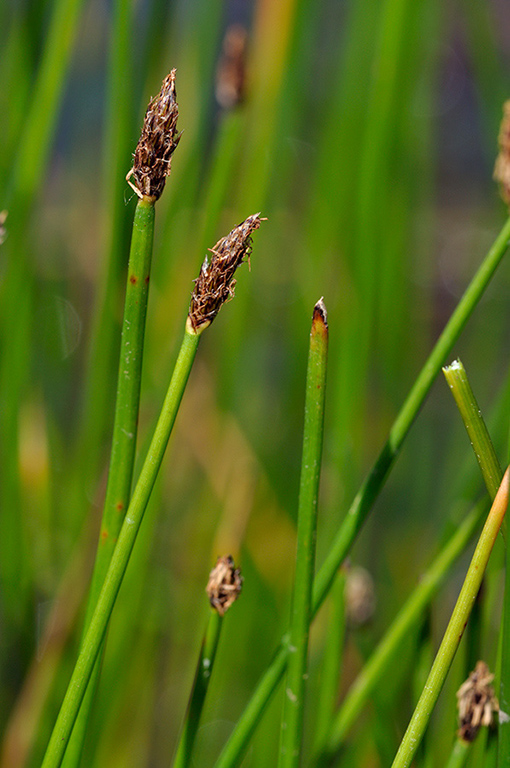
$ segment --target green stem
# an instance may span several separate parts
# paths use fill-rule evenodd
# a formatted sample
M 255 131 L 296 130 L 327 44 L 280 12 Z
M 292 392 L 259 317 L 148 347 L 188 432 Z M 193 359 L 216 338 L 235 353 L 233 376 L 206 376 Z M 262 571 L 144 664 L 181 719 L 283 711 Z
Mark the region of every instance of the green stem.
M 101 590 L 129 502 L 134 469 L 142 368 L 145 324 L 152 256 L 155 213 L 154 203 L 141 198 L 137 205 L 134 218 L 129 262 L 121 343 L 116 403 L 110 464 L 104 508 L 96 557 L 89 594 L 84 629 L 84 634 L 88 627 Z M 98 659 L 83 701 L 64 761 L 66 768 L 79 765 L 82 752 L 86 729 L 100 672 L 100 663 Z
M 470 753 L 471 742 L 467 742 L 459 738 L 457 738 L 452 749 L 446 768 L 463 768 Z
M 314 581 L 313 616 L 317 613 L 327 594 L 337 571 L 350 548 L 370 511 L 372 505 L 381 490 L 402 445 L 440 369 L 476 306 L 507 249 L 510 238 L 510 219 L 507 220 L 452 315 L 415 382 L 390 431 L 389 437 L 371 471 L 355 498 L 334 540 L 328 555 Z M 239 764 L 240 756 L 244 751 L 268 701 L 275 689 L 285 668 L 287 651 L 283 640 L 281 645 L 218 759 L 214 768 L 232 768 Z
M 173 768 L 188 768 L 191 764 L 191 756 L 211 675 L 220 636 L 222 624 L 222 617 L 214 610 L 210 615 L 199 658 L 192 692 Z
M 402 608 L 385 635 L 349 690 L 336 716 L 326 742 L 325 755 L 333 755 L 338 751 L 348 732 L 354 724 L 373 691 L 379 683 L 382 676 L 396 656 L 399 649 L 422 615 L 424 610 L 437 592 L 453 564 L 460 556 L 473 535 L 486 508 L 486 502 L 480 502 L 466 517 L 456 530 L 452 537 L 420 579 L 419 583 Z
M 481 534 L 455 607 L 427 681 L 391 768 L 405 768 L 410 765 L 427 726 L 432 711 L 438 698 L 462 636 L 483 578 L 487 563 L 506 511 L 508 500 L 510 468 L 506 472 Z
M 155 205 L 142 198 L 138 203 L 135 212 L 129 262 L 121 343 L 116 405 L 109 473 L 100 535 L 87 612 L 86 627 L 90 621 L 122 524 L 129 502 L 135 457 L 146 315 L 152 254 L 155 212 Z
M 200 336 L 186 330 L 174 371 L 154 434 L 119 535 L 100 595 L 86 634 L 42 764 L 42 768 L 56 768 L 60 765 L 89 680 L 104 639 L 107 627 L 150 496 L 162 461 L 195 356 Z
M 285 690 L 279 761 L 279 768 L 297 768 L 301 752 L 304 704 L 310 622 L 312 617 L 312 590 L 315 562 L 315 550 L 318 494 L 322 451 L 328 338 L 328 330 L 325 309 L 322 300 L 314 307 L 309 353 L 306 386 L 304 430 L 298 517 L 296 566 L 289 645 L 289 657 Z
M 449 366 L 444 367 L 443 372 L 460 412 L 489 494 L 491 499 L 495 498 L 503 474 L 489 434 L 463 365 L 460 360 L 456 360 Z

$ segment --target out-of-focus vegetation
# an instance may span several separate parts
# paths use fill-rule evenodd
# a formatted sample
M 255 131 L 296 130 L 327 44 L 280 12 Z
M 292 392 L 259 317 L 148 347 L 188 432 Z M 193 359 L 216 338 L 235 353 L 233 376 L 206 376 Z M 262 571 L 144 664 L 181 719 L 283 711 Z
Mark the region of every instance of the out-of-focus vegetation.
M 108 468 L 129 235 L 136 200 L 125 180 L 148 101 L 172 67 L 177 67 L 180 141 L 157 213 L 145 350 L 139 432 L 140 457 L 144 455 L 178 350 L 192 286 L 208 247 L 250 214 L 260 211 L 269 219 L 256 235 L 252 264 L 239 270 L 236 296 L 204 336 L 160 475 L 111 622 L 98 697 L 86 745 L 84 766 L 128 767 L 171 765 L 209 609 L 204 587 L 217 555 L 232 554 L 245 576 L 243 595 L 226 617 L 197 742 L 195 766 L 212 766 L 288 624 L 302 440 L 305 371 L 312 308 L 322 295 L 327 306 L 330 342 L 317 556 L 319 564 L 387 434 L 399 407 L 467 283 L 502 226 L 506 213 L 491 177 L 509 71 L 508 9 L 500 2 L 458 4 L 407 0 L 325 2 L 185 0 L 105 3 L 98 0 L 9 1 L 0 6 L 0 208 L 8 211 L 0 254 L 0 732 L 3 736 L 2 768 L 39 765 L 76 656 Z M 369 626 L 347 630 L 339 690 L 340 699 L 427 567 L 483 488 L 448 387 L 439 380 L 402 449 L 402 454 L 351 554 L 352 563 L 368 568 L 375 583 L 376 609 Z M 339 764 L 364 768 L 391 763 L 457 593 L 460 566 L 423 618 L 423 627 L 410 635 L 349 736 Z M 468 370 L 502 465 L 506 461 L 508 429 L 508 342 L 510 269 L 504 261 L 455 348 Z M 456 726 L 455 691 L 481 657 L 494 669 L 500 616 L 502 545 L 497 544 L 479 617 L 456 659 L 416 765 L 443 765 L 453 743 Z M 305 755 L 316 747 L 316 703 L 329 628 L 327 608 L 319 613 L 311 637 Z M 275 766 L 282 701 L 280 692 L 268 707 L 243 766 Z M 226 57 L 225 40 L 235 35 L 237 54 Z M 475 751 L 470 765 L 485 764 Z

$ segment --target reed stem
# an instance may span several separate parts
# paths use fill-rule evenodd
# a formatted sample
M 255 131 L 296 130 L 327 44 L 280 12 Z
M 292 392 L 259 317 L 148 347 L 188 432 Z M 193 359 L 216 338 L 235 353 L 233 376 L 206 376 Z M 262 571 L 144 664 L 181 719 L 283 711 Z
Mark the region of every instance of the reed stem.
M 325 307 L 321 299 L 314 308 L 309 351 L 306 390 L 303 446 L 298 514 L 296 567 L 289 640 L 289 657 L 285 690 L 279 761 L 279 768 L 296 768 L 300 761 L 302 739 L 305 687 L 307 677 L 309 628 L 312 616 L 312 589 L 315 564 L 315 550 L 318 494 L 322 451 L 328 338 L 328 330 Z

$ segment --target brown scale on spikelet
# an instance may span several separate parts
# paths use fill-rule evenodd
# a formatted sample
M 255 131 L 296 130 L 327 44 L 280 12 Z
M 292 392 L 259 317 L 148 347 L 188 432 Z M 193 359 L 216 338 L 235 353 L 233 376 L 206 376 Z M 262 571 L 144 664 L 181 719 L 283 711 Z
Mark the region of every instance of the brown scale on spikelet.
M 458 734 L 461 739 L 467 742 L 473 741 L 480 727 L 493 725 L 493 715 L 499 711 L 499 706 L 491 684 L 494 678 L 485 662 L 478 661 L 475 669 L 457 692 L 460 726 Z
M 251 234 L 259 227 L 262 220 L 259 213 L 249 217 L 243 222 L 232 230 L 228 235 L 217 242 L 214 248 L 210 249 L 212 256 L 210 260 L 206 257 L 199 276 L 195 281 L 195 285 L 192 295 L 188 319 L 188 328 L 195 333 L 199 333 L 211 323 L 218 313 L 222 305 L 234 295 L 235 282 L 234 277 L 235 272 L 242 262 L 249 258 L 251 251 Z
M 500 152 L 497 158 L 494 170 L 494 178 L 500 185 L 500 192 L 503 199 L 508 206 L 510 206 L 510 99 L 503 106 L 503 117 L 500 128 L 498 140 Z
M 134 163 L 132 169 L 128 172 L 126 179 L 137 195 L 141 198 L 147 198 L 155 202 L 161 195 L 165 185 L 166 177 L 170 174 L 171 164 L 171 157 L 180 139 L 180 135 L 177 131 L 178 107 L 176 99 L 175 80 L 176 71 L 174 68 L 163 82 L 159 94 L 151 100 L 147 109 L 141 135 L 134 154 Z
M 218 557 L 216 565 L 210 573 L 209 579 L 206 590 L 208 595 L 211 606 L 217 611 L 220 616 L 224 614 L 240 595 L 242 588 L 243 579 L 239 568 L 235 568 L 234 559 L 230 556 Z

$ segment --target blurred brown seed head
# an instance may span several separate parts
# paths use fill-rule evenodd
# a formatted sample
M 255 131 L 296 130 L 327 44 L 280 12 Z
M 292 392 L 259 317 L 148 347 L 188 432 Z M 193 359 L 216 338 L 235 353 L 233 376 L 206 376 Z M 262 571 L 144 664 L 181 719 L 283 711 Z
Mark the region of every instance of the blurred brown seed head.
M 507 205 L 510 206 L 510 100 L 503 105 L 503 118 L 501 123 L 498 141 L 500 150 L 496 162 L 494 170 L 494 179 L 499 183 L 501 196 Z
M 232 24 L 226 30 L 223 42 L 221 55 L 216 72 L 216 84 L 215 93 L 218 104 L 224 109 L 232 109 L 243 100 L 245 88 L 245 76 L 247 41 L 247 31 L 241 24 Z
M 478 661 L 475 669 L 457 692 L 460 726 L 458 734 L 461 739 L 467 742 L 473 741 L 478 732 L 480 726 L 490 726 L 493 722 L 493 715 L 499 711 L 499 706 L 491 684 L 494 678 L 485 662 Z
M 0 213 L 0 246 L 4 242 L 7 236 L 7 230 L 5 226 L 8 214 L 8 210 L 2 210 Z
M 181 136 L 177 131 L 178 107 L 176 99 L 175 80 L 176 71 L 174 68 L 163 82 L 159 94 L 150 101 L 145 117 L 141 135 L 134 154 L 134 163 L 126 178 L 136 193 L 140 198 L 146 197 L 156 201 L 161 195 L 165 185 L 166 177 L 170 174 L 171 166 L 171 158 Z
M 206 590 L 208 595 L 211 606 L 222 616 L 237 599 L 241 593 L 243 580 L 242 576 L 239 568 L 235 568 L 234 559 L 230 556 L 218 557 L 217 563 L 210 574 Z
M 348 572 L 345 589 L 346 612 L 348 620 L 351 626 L 360 627 L 366 624 L 372 619 L 376 606 L 374 581 L 370 573 L 365 569 L 361 567 L 354 567 Z
M 188 319 L 188 324 L 195 333 L 200 332 L 210 325 L 224 303 L 234 296 L 235 281 L 234 276 L 236 270 L 251 254 L 251 234 L 259 227 L 262 220 L 259 213 L 249 217 L 243 222 L 232 230 L 228 235 L 217 242 L 214 248 L 210 249 L 212 256 L 210 262 L 207 256 L 202 266 L 199 277 L 195 281 L 195 285 L 192 295 Z

